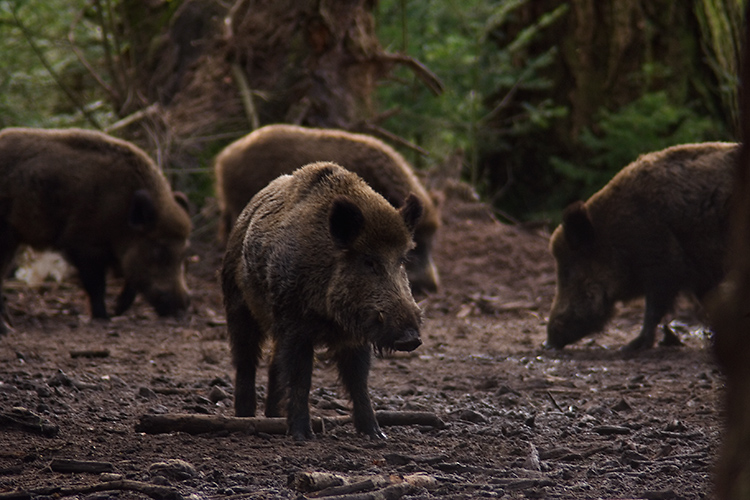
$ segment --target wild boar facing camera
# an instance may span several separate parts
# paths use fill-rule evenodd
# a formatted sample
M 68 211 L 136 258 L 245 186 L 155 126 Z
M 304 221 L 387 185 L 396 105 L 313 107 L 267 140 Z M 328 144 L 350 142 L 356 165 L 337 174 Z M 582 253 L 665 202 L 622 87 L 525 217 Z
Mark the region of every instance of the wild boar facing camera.
M 107 270 L 112 267 L 123 275 L 125 285 L 118 298 L 115 313 L 120 314 L 129 308 L 138 293 L 142 294 L 160 315 L 176 315 L 187 309 L 189 298 L 182 267 L 191 225 L 184 196 L 173 193 L 163 175 L 145 153 L 130 143 L 97 132 L 78 129 L 54 130 L 9 128 L 0 131 L 0 281 L 8 271 L 19 245 L 58 251 L 76 268 L 81 284 L 89 296 L 92 318 L 106 318 L 105 291 Z M 0 314 L 4 313 L 4 303 L 0 299 Z M 8 327 L 0 321 L 0 332 Z
M 255 375 L 263 344 L 268 338 L 274 343 L 269 367 L 265 416 L 281 416 L 281 400 L 288 398 L 286 413 L 289 432 L 297 441 L 312 437 L 308 404 L 315 346 L 327 347 L 337 365 L 341 380 L 353 403 L 353 419 L 357 431 L 374 438 L 384 438 L 374 415 L 367 386 L 372 351 L 415 350 L 421 343 L 419 333 L 421 313 L 411 294 L 404 266 L 406 255 L 413 246 L 413 233 L 422 213 L 422 205 L 417 197 L 409 194 L 398 211 L 355 174 L 331 162 L 318 162 L 279 177 L 257 194 L 240 215 L 229 237 L 221 275 L 228 328 L 236 374 L 235 393 L 235 412 L 237 416 L 253 416 L 256 409 Z
M 224 238 L 247 203 L 254 195 L 279 175 L 288 174 L 305 164 L 321 161 L 334 162 L 362 177 L 371 187 L 395 207 L 399 208 L 408 194 L 413 193 L 423 205 L 423 215 L 415 229 L 415 246 L 409 253 L 407 272 L 414 292 L 432 292 L 438 289 L 440 280 L 432 255 L 433 243 L 439 224 L 438 209 L 406 160 L 391 147 L 371 136 L 332 129 L 315 129 L 283 124 L 276 124 L 263 127 L 227 146 L 216 158 L 215 167 L 217 195 L 222 214 L 221 225 Z
M 740 146 L 732 143 L 704 143 L 675 146 L 662 151 L 643 155 L 616 175 L 607 185 L 585 202 L 576 202 L 565 210 L 562 224 L 553 232 L 550 247 L 556 261 L 557 286 L 548 324 L 547 347 L 560 348 L 601 330 L 612 316 L 616 302 L 645 296 L 645 314 L 640 334 L 625 347 L 630 350 L 649 348 L 654 345 L 656 328 L 672 307 L 679 292 L 689 293 L 700 299 L 717 286 L 724 275 L 728 233 L 729 201 L 732 190 L 733 171 Z

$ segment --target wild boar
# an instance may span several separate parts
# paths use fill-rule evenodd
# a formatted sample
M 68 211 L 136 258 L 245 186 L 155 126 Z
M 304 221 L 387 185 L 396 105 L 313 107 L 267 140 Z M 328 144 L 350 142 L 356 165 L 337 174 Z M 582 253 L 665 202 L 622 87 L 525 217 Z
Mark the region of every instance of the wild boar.
M 656 327 L 671 309 L 678 294 L 684 291 L 702 300 L 724 277 L 728 233 L 729 201 L 732 191 L 732 174 L 739 150 L 738 144 L 713 142 L 675 146 L 662 151 L 643 155 L 619 172 L 607 185 L 585 202 L 576 202 L 565 210 L 562 223 L 551 236 L 550 249 L 556 260 L 557 286 L 548 324 L 547 346 L 561 348 L 603 328 L 612 315 L 616 302 L 645 296 L 645 316 L 640 334 L 625 347 L 628 351 L 653 347 Z
M 422 343 L 419 334 L 421 313 L 411 294 L 404 266 L 407 253 L 413 246 L 413 232 L 423 211 L 419 197 L 409 194 L 398 211 L 355 174 L 331 162 L 319 162 L 302 167 L 290 175 L 282 175 L 259 192 L 241 213 L 230 235 L 221 274 L 227 323 L 236 375 L 235 388 L 235 412 L 237 416 L 253 416 L 256 409 L 255 374 L 263 344 L 269 338 L 274 342 L 269 368 L 265 415 L 271 417 L 281 415 L 281 401 L 288 396 L 287 413 L 288 431 L 296 441 L 312 437 L 308 403 L 315 346 L 326 346 L 337 364 L 341 380 L 353 403 L 353 421 L 358 431 L 373 438 L 384 438 L 373 412 L 367 386 L 372 347 L 378 351 L 412 351 Z
M 50 130 L 23 128 L 8 128 L 0 131 L 0 281 L 7 274 L 17 248 L 24 244 L 34 248 L 59 251 L 76 268 L 81 284 L 89 298 L 92 318 L 108 318 L 105 303 L 106 272 L 111 267 L 123 275 L 125 286 L 117 300 L 115 314 L 123 314 L 140 292 L 161 316 L 178 314 L 188 307 L 189 298 L 182 267 L 191 226 L 183 195 L 173 194 L 166 179 L 145 153 L 134 145 L 99 132 L 78 129 Z M 4 303 L 0 299 L 0 314 L 4 313 Z
M 290 125 L 278 124 L 263 127 L 227 146 L 215 159 L 215 169 L 217 196 L 222 214 L 220 236 L 223 241 L 239 214 L 253 195 L 259 191 L 279 175 L 290 173 L 304 164 L 320 161 L 332 161 L 356 173 L 395 207 L 399 208 L 410 191 L 418 197 L 423 207 L 423 215 L 415 230 L 415 247 L 410 251 L 406 269 L 414 292 L 435 292 L 439 286 L 439 274 L 432 258 L 433 241 L 439 225 L 439 215 L 437 207 L 404 158 L 388 145 L 371 136 L 330 129 L 313 129 Z

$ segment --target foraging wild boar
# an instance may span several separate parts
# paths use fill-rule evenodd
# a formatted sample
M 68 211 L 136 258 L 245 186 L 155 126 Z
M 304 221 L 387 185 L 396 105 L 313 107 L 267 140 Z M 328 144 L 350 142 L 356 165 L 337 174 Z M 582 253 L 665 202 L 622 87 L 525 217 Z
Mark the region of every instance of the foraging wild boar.
M 240 215 L 229 237 L 221 277 L 228 329 L 236 372 L 235 391 L 235 412 L 237 416 L 253 416 L 256 408 L 255 374 L 264 341 L 270 338 L 273 342 L 273 352 L 269 367 L 265 416 L 279 416 L 281 400 L 288 396 L 287 413 L 288 431 L 297 441 L 312 437 L 308 403 L 315 346 L 326 346 L 336 361 L 341 380 L 352 400 L 354 425 L 358 431 L 374 438 L 384 438 L 374 415 L 367 387 L 372 349 L 410 351 L 422 344 L 419 335 L 421 313 L 411 294 L 404 266 L 407 251 L 413 246 L 413 232 L 422 213 L 420 199 L 410 194 L 398 211 L 355 174 L 333 163 L 320 162 L 303 166 L 292 174 L 279 177 L 256 195 Z
M 413 291 L 433 292 L 439 288 L 439 276 L 431 255 L 434 237 L 439 225 L 439 213 L 434 203 L 404 158 L 389 146 L 371 136 L 330 129 L 313 129 L 290 125 L 278 124 L 263 127 L 227 146 L 216 158 L 215 167 L 217 196 L 222 213 L 220 236 L 225 239 L 234 222 L 252 196 L 281 174 L 288 174 L 303 165 L 319 161 L 332 161 L 356 173 L 395 207 L 399 208 L 408 194 L 413 193 L 419 198 L 423 207 L 423 215 L 415 230 L 414 238 L 416 245 L 409 254 L 407 271 Z
M 625 349 L 633 350 L 653 347 L 656 327 L 672 307 L 679 292 L 690 293 L 702 300 L 724 277 L 728 232 L 728 210 L 734 167 L 739 150 L 738 144 L 717 142 L 676 146 L 640 157 L 617 174 L 607 185 L 585 202 L 576 202 L 565 210 L 562 223 L 553 233 L 550 244 L 557 265 L 557 288 L 548 323 L 547 347 L 561 348 L 603 328 L 612 315 L 616 302 L 645 296 L 646 309 L 641 332 Z
M 111 267 L 123 274 L 125 285 L 117 300 L 115 314 L 123 314 L 140 292 L 160 315 L 174 315 L 186 309 L 189 301 L 183 270 L 183 261 L 190 229 L 190 221 L 184 200 L 172 192 L 165 178 L 144 152 L 131 144 L 99 132 L 78 129 L 50 130 L 23 128 L 8 128 L 0 131 L 0 282 L 7 273 L 19 245 L 59 251 L 76 269 L 82 285 L 89 297 L 92 318 L 106 318 L 105 298 L 106 270 Z M 0 316 L 5 312 L 0 298 Z M 0 332 L 8 328 L 0 322 Z

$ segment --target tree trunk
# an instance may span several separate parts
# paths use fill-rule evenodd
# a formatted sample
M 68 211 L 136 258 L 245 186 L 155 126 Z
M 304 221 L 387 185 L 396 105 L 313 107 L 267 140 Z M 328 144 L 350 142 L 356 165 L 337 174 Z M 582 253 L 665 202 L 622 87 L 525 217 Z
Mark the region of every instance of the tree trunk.
M 729 264 L 730 271 L 709 309 L 715 331 L 715 354 L 726 376 L 726 386 L 724 399 L 725 427 L 716 475 L 717 498 L 724 500 L 750 498 L 750 362 L 750 269 L 750 126 L 750 93 L 747 88 L 750 82 L 750 35 L 746 27 L 743 59 L 741 71 L 741 117 L 743 146 L 737 170 L 736 192 L 732 209 L 732 235 Z M 745 16 L 746 24 L 750 19 L 750 4 L 748 4 Z
M 185 71 L 173 97 L 166 103 L 170 128 L 180 137 L 230 130 L 250 130 L 254 125 L 278 122 L 289 122 L 320 126 L 351 128 L 372 113 L 370 97 L 374 84 L 387 68 L 380 56 L 382 51 L 375 34 L 371 0 L 237 0 L 233 6 L 221 16 L 223 25 L 212 39 L 202 38 L 202 54 L 193 61 L 189 71 Z M 170 30 L 170 37 L 181 31 L 190 31 L 183 24 L 196 24 L 201 16 L 176 16 Z M 213 4 L 212 0 L 188 0 L 181 10 L 188 4 Z

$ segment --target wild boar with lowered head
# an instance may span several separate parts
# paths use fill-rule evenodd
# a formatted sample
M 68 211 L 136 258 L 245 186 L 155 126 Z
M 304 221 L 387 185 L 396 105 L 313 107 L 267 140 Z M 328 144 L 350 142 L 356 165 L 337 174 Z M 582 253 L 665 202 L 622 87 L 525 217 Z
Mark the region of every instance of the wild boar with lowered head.
M 645 296 L 645 313 L 641 333 L 625 347 L 630 350 L 653 347 L 656 328 L 672 307 L 679 293 L 686 292 L 700 299 L 719 284 L 724 275 L 728 232 L 728 209 L 732 188 L 733 171 L 739 149 L 738 144 L 717 142 L 674 146 L 662 151 L 643 155 L 616 175 L 607 185 L 585 202 L 575 202 L 564 211 L 562 224 L 553 232 L 550 245 L 557 266 L 557 286 L 548 324 L 547 347 L 561 348 L 603 328 L 612 315 L 616 302 Z
M 412 351 L 422 343 L 419 334 L 421 313 L 411 294 L 404 266 L 407 253 L 413 246 L 413 232 L 423 211 L 419 198 L 409 194 L 398 211 L 355 174 L 331 162 L 319 162 L 302 167 L 290 175 L 281 176 L 259 192 L 241 213 L 229 238 L 221 275 L 228 330 L 236 373 L 235 392 L 235 412 L 237 416 L 253 416 L 256 409 L 255 376 L 264 341 L 272 339 L 273 349 L 269 369 L 265 414 L 270 417 L 281 415 L 281 400 L 288 396 L 286 412 L 289 432 L 297 441 L 312 437 L 308 403 L 315 346 L 326 346 L 337 364 L 341 380 L 353 403 L 353 419 L 357 431 L 374 438 L 385 438 L 375 418 L 367 388 L 372 349 Z
M 20 245 L 59 251 L 76 269 L 82 285 L 89 297 L 92 318 L 106 318 L 105 291 L 107 269 L 113 268 L 123 274 L 125 285 L 117 300 L 115 314 L 120 314 L 129 308 L 138 293 L 142 294 L 160 315 L 174 315 L 186 310 L 189 300 L 183 265 L 191 225 L 183 196 L 174 194 L 161 172 L 143 151 L 131 144 L 99 132 L 76 129 L 47 130 L 24 128 L 8 128 L 0 131 L 0 281 L 5 276 Z M 4 304 L 0 299 L 0 314 L 4 313 Z M 0 331 L 8 327 L 0 323 Z
M 263 127 L 227 146 L 216 158 L 215 167 L 217 196 L 222 214 L 220 233 L 224 238 L 251 197 L 278 176 L 290 173 L 305 164 L 320 161 L 332 161 L 356 173 L 395 207 L 399 208 L 409 192 L 418 197 L 423 207 L 423 215 L 415 229 L 415 246 L 410 252 L 406 266 L 412 289 L 416 292 L 433 292 L 439 288 L 439 275 L 432 257 L 433 240 L 439 225 L 439 212 L 433 201 L 405 159 L 392 148 L 374 137 L 331 129 L 314 129 L 282 124 Z

